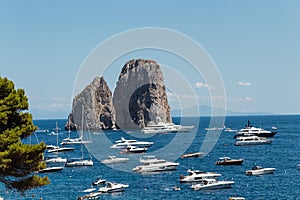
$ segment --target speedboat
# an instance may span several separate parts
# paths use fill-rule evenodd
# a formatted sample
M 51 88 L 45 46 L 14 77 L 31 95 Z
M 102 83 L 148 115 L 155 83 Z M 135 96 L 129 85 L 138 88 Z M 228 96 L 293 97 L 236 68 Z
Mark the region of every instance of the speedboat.
M 180 157 L 183 158 L 188 158 L 195 157 L 199 157 L 204 154 L 201 152 L 193 152 L 195 153 L 190 153 L 184 154 Z
M 92 193 L 79 197 L 78 196 L 78 200 L 82 200 L 87 199 L 88 200 L 92 200 L 100 198 L 100 195 L 103 193 L 101 192 L 90 192 Z
M 99 192 L 108 193 L 119 192 L 124 191 L 125 188 L 129 187 L 129 185 L 117 183 L 107 182 L 105 187 L 100 187 L 98 191 Z
M 272 137 L 278 132 L 276 131 L 271 131 L 265 130 L 261 128 L 257 128 L 251 125 L 249 120 L 248 119 L 248 123 L 244 128 L 240 129 L 234 137 L 236 138 L 242 136 L 246 135 L 264 137 Z
M 125 162 L 129 160 L 129 158 L 122 158 L 114 156 L 108 156 L 108 158 L 101 161 L 101 163 L 105 164 L 109 164 L 120 163 Z
M 233 196 L 231 197 L 229 197 L 228 200 L 245 200 L 245 198 L 244 197 L 240 197 L 234 196 L 236 197 Z
M 106 180 L 99 177 L 98 176 L 97 180 L 96 180 L 91 184 L 95 186 L 102 184 L 106 182 Z
M 81 158 L 73 158 L 73 159 L 67 162 L 66 165 L 67 167 L 71 167 L 84 166 L 93 166 L 93 160 L 85 160 Z
M 272 142 L 272 140 L 262 137 L 254 136 L 250 136 L 246 137 L 241 137 L 237 138 L 235 144 L 236 146 L 253 145 L 267 144 L 271 144 Z
M 218 181 L 215 179 L 203 179 L 201 183 L 197 184 L 191 186 L 192 189 L 197 190 L 207 190 L 218 189 L 229 188 L 236 182 L 232 181 Z
M 230 128 L 227 128 L 223 131 L 226 132 L 237 132 L 239 130 L 235 130 Z
M 214 172 L 205 172 L 198 170 L 189 170 L 191 169 L 187 170 L 188 174 L 187 176 L 180 175 L 180 182 L 198 182 L 204 180 L 202 179 L 210 178 L 214 178 L 219 177 L 222 175 Z
M 171 123 L 159 123 L 157 124 L 149 124 L 141 130 L 141 133 L 148 134 L 168 133 L 186 132 L 190 132 L 194 127 L 195 126 L 186 126 L 178 125 Z
M 67 152 L 72 151 L 76 148 L 70 147 L 66 147 L 52 146 L 54 147 L 50 149 L 49 148 L 47 152 L 49 153 L 62 152 Z
M 39 173 L 43 173 L 54 172 L 60 171 L 64 169 L 64 167 L 47 167 L 47 168 L 40 170 L 39 169 Z
M 121 140 L 117 140 L 115 144 L 110 147 L 111 148 L 124 148 L 131 145 L 132 146 L 145 147 L 149 147 L 154 143 L 152 142 L 140 141 L 134 140 L 130 140 L 126 139 L 123 137 L 121 137 Z
M 251 169 L 253 170 L 248 170 L 246 171 L 246 175 L 257 175 L 270 174 L 275 173 L 273 172 L 277 169 L 275 168 L 263 168 L 260 166 L 255 166 Z
M 146 159 L 140 159 L 140 162 L 144 164 L 137 166 L 131 170 L 142 173 L 147 172 L 157 172 L 162 171 L 175 170 L 179 164 L 180 163 L 171 162 L 161 159 L 160 159 L 153 157 L 149 157 Z
M 229 157 L 222 157 L 218 159 L 220 160 L 216 162 L 216 165 L 240 165 L 242 164 L 244 160 L 242 159 L 232 159 Z
M 128 146 L 123 150 L 122 149 L 121 153 L 129 153 L 127 154 L 132 153 L 145 153 L 147 150 L 147 148 L 145 147 L 129 146 Z

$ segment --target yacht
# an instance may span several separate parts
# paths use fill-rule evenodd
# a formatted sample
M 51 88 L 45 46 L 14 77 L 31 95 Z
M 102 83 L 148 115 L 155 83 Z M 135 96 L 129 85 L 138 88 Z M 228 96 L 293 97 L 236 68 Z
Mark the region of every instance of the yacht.
M 72 158 L 71 160 L 67 161 L 66 166 L 69 167 L 85 166 L 93 166 L 93 160 L 89 159 L 91 160 L 85 160 L 81 158 Z
M 89 140 L 84 140 L 83 141 L 82 136 L 81 137 L 70 139 L 72 138 L 68 137 L 64 139 L 63 140 L 61 143 L 61 145 L 66 145 L 81 144 L 85 144 L 93 142 Z
M 251 170 L 247 170 L 246 173 L 246 175 L 257 175 L 270 174 L 275 173 L 273 172 L 277 169 L 275 168 L 263 168 L 260 166 L 254 166 Z
M 111 146 L 111 148 L 124 148 L 128 146 L 132 146 L 145 147 L 149 147 L 154 143 L 152 142 L 140 141 L 134 140 L 130 140 L 126 139 L 123 137 L 121 137 L 121 140 L 117 140 L 114 145 Z
M 197 184 L 191 186 L 192 189 L 197 190 L 207 190 L 218 189 L 229 188 L 236 182 L 232 181 L 218 181 L 215 179 L 203 179 L 201 183 Z
M 161 159 L 160 159 L 153 157 L 149 157 L 146 159 L 140 159 L 140 162 L 144 164 L 137 166 L 131 170 L 142 173 L 147 172 L 157 172 L 162 171 L 175 170 L 179 164 L 180 163 L 171 162 Z
M 171 123 L 160 123 L 156 124 L 149 124 L 141 130 L 141 133 L 148 134 L 166 133 L 170 133 L 185 132 L 189 132 L 195 127 L 193 126 L 186 126 L 178 125 Z
M 67 161 L 67 159 L 66 158 L 58 157 L 51 157 L 53 158 L 48 158 L 44 161 L 47 163 L 66 163 Z
M 81 200 L 88 199 L 89 200 L 90 199 L 94 199 L 92 200 L 100 198 L 100 195 L 103 193 L 101 192 L 92 192 L 88 194 L 77 198 L 79 199 L 77 200 Z
M 193 152 L 195 153 L 190 153 L 184 154 L 180 157 L 182 158 L 185 158 L 198 157 L 202 156 L 204 154 L 201 152 Z
M 232 159 L 229 157 L 222 157 L 218 159 L 220 160 L 216 162 L 216 165 L 240 165 L 242 164 L 244 160 L 242 159 Z
M 267 144 L 271 144 L 272 142 L 272 140 L 262 137 L 254 136 L 250 136 L 246 137 L 238 137 L 236 140 L 235 144 L 236 146 L 253 145 Z
M 108 156 L 108 158 L 101 161 L 101 163 L 106 164 L 110 164 L 119 163 L 126 162 L 130 159 L 128 158 L 122 158 L 114 156 Z
M 214 178 L 219 177 L 222 175 L 214 172 L 205 172 L 198 170 L 189 170 L 191 169 L 187 170 L 188 174 L 187 176 L 180 175 L 180 182 L 198 182 L 204 180 L 202 179 L 210 178 Z
M 146 152 L 148 148 L 144 147 L 130 146 L 132 145 L 128 146 L 123 150 L 122 149 L 121 153 L 128 153 L 126 154 L 135 153 L 144 153 Z
M 129 185 L 117 183 L 107 182 L 105 187 L 100 187 L 98 191 L 99 192 L 107 193 L 120 192 L 124 191 L 125 188 L 129 187 Z
M 64 167 L 57 167 L 59 166 L 55 167 L 56 166 L 52 167 L 48 167 L 44 169 L 40 170 L 39 169 L 39 173 L 43 173 L 54 172 L 60 171 L 64 169 Z
M 272 137 L 278 132 L 276 131 L 271 131 L 265 130 L 261 128 L 257 128 L 251 125 L 249 120 L 248 119 L 248 123 L 244 128 L 240 129 L 234 137 L 236 138 L 242 136 L 249 135 L 247 136 L 251 136 L 268 137 Z

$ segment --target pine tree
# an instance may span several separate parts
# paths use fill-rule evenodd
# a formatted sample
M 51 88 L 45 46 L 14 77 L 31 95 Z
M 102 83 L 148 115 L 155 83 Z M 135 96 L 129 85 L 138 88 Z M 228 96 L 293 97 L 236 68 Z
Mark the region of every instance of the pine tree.
M 7 189 L 11 190 L 15 190 L 23 194 L 27 190 L 46 185 L 50 183 L 48 177 L 41 177 L 37 175 L 37 171 L 46 167 L 46 165 L 43 161 L 43 153 L 47 146 L 43 143 L 33 145 L 29 144 L 24 144 L 22 141 L 31 135 L 36 129 L 32 121 L 32 115 L 27 112 L 29 106 L 27 98 L 23 89 L 15 89 L 14 83 L 6 78 L 0 77 L 0 182 L 4 183 Z

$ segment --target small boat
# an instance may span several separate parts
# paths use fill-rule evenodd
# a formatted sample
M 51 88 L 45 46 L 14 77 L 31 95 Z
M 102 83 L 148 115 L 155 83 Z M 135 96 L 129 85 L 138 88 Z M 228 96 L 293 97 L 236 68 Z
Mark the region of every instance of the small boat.
M 234 196 L 230 197 L 229 196 L 228 200 L 245 200 L 245 198 L 243 197 L 232 197 Z
M 101 163 L 106 164 L 110 164 L 119 163 L 126 162 L 130 159 L 128 158 L 122 158 L 114 156 L 108 156 L 108 158 L 101 161 Z
M 193 126 L 186 126 L 178 125 L 171 123 L 159 123 L 155 124 L 149 124 L 141 130 L 141 133 L 148 134 L 157 134 L 162 133 L 160 134 L 171 133 L 178 133 L 189 132 L 195 127 Z
M 300 164 L 297 165 L 298 169 L 299 171 L 300 169 Z
M 117 183 L 107 182 L 105 187 L 100 187 L 98 191 L 99 192 L 107 193 L 120 192 L 124 191 L 125 188 L 129 187 L 129 185 Z
M 201 152 L 193 152 L 195 153 L 190 153 L 184 154 L 180 157 L 183 158 L 188 158 L 195 157 L 199 157 L 204 154 Z
M 93 160 L 85 160 L 81 158 L 73 158 L 69 161 L 67 161 L 66 166 L 67 167 L 71 167 L 86 166 L 93 166 Z
M 140 141 L 136 140 L 130 140 L 126 139 L 123 137 L 121 137 L 121 139 L 116 141 L 115 144 L 110 147 L 111 148 L 124 148 L 128 146 L 132 146 L 145 147 L 149 147 L 154 144 L 153 143 L 153 142 Z
M 174 185 L 173 190 L 178 191 L 182 190 L 181 189 L 180 187 L 176 186 L 175 187 Z
M 67 159 L 66 158 L 58 157 L 52 157 L 54 158 L 49 158 L 44 161 L 47 163 L 66 163 L 67 161 Z
M 197 190 L 207 190 L 218 189 L 229 188 L 236 182 L 232 181 L 218 181 L 215 179 L 203 179 L 203 181 L 201 183 L 197 184 L 191 186 L 192 189 Z
M 132 153 L 145 153 L 147 150 L 147 148 L 145 147 L 129 146 L 128 146 L 123 150 L 122 149 L 121 153 L 129 153 L 127 154 Z
M 235 130 L 230 128 L 227 128 L 223 131 L 226 132 L 237 132 L 239 130 Z
M 210 128 L 205 128 L 206 131 L 214 131 L 223 130 L 226 128 L 222 127 L 212 127 Z
M 101 196 L 102 192 L 90 192 L 92 193 L 82 196 L 83 197 L 78 197 L 78 200 L 83 200 L 87 199 L 88 200 L 92 200 L 100 198 L 100 194 Z
M 47 168 L 40 170 L 39 169 L 39 173 L 43 173 L 54 172 L 60 171 L 64 169 L 64 167 L 47 167 Z
M 257 175 L 270 174 L 275 173 L 273 172 L 277 169 L 275 168 L 263 168 L 260 166 L 255 166 L 251 169 L 253 170 L 248 170 L 246 171 L 246 175 Z
M 93 142 L 90 140 L 83 140 L 82 137 L 75 138 L 71 139 L 72 138 L 68 137 L 64 139 L 63 140 L 60 144 L 63 145 L 68 145 L 81 144 L 85 144 Z
M 232 159 L 229 157 L 222 157 L 218 159 L 220 160 L 216 162 L 216 165 L 240 165 L 242 164 L 244 160 L 242 159 Z
M 180 182 L 198 182 L 204 180 L 202 179 L 213 178 L 219 177 L 222 175 L 214 172 L 205 172 L 198 170 L 189 170 L 191 169 L 187 170 L 188 174 L 187 176 L 180 175 Z
M 237 138 L 237 139 L 235 143 L 236 146 L 253 145 L 267 144 L 271 144 L 272 142 L 272 140 L 262 137 L 254 136 L 249 136 L 247 137 L 241 137 Z
M 142 165 L 137 166 L 131 170 L 142 173 L 154 172 L 167 171 L 171 170 L 175 170 L 179 164 L 180 163 L 171 162 L 161 159 L 159 159 L 153 156 L 146 156 L 148 157 L 140 158 L 140 162 L 144 164 Z
M 95 186 L 100 185 L 106 182 L 106 179 L 101 179 L 103 178 L 98 177 L 98 179 L 93 182 L 93 183 L 91 184 Z

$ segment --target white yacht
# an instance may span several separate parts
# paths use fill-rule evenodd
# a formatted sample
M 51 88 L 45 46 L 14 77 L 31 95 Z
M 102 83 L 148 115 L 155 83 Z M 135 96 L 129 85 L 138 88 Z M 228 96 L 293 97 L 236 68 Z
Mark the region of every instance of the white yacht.
M 48 167 L 44 169 L 40 170 L 39 169 L 39 173 L 43 173 L 54 172 L 60 171 L 64 169 L 64 167 L 55 166 L 53 167 Z
M 105 187 L 100 187 L 98 191 L 99 192 L 108 193 L 119 192 L 124 191 L 125 188 L 129 187 L 129 185 L 117 183 L 107 182 Z
M 108 156 L 108 158 L 101 161 L 101 163 L 106 164 L 110 164 L 119 163 L 126 162 L 130 159 L 128 158 L 122 158 L 114 156 Z
M 145 147 L 149 147 L 154 144 L 153 143 L 153 142 L 140 141 L 136 140 L 130 140 L 126 139 L 123 137 L 121 137 L 121 139 L 116 141 L 115 144 L 110 147 L 111 148 L 124 148 L 128 146 L 132 146 Z
M 135 153 L 144 153 L 146 152 L 148 148 L 144 147 L 130 146 L 132 145 L 128 146 L 123 150 L 122 149 L 121 153 L 128 153 L 126 154 Z
M 195 127 L 193 126 L 186 126 L 178 125 L 171 123 L 159 123 L 157 124 L 149 124 L 144 128 L 141 131 L 141 133 L 148 134 L 166 133 L 170 133 L 185 132 L 189 132 Z
M 204 180 L 202 179 L 210 178 L 214 178 L 219 177 L 222 175 L 214 172 L 205 172 L 198 170 L 189 170 L 191 169 L 187 170 L 188 174 L 187 176 L 180 175 L 180 182 L 198 182 Z
M 207 190 L 218 189 L 229 188 L 236 182 L 232 181 L 218 181 L 215 179 L 203 179 L 201 183 L 197 184 L 191 186 L 192 189 L 197 190 Z
M 53 158 L 48 158 L 44 161 L 47 163 L 66 163 L 67 161 L 67 159 L 66 158 L 58 157 L 51 157 Z
M 93 166 L 93 160 L 89 159 L 91 160 L 85 160 L 81 158 L 73 158 L 69 161 L 67 161 L 66 165 L 67 167 L 71 167 L 86 166 Z
M 249 136 L 245 137 L 238 137 L 236 140 L 235 144 L 236 146 L 253 145 L 267 144 L 271 144 L 272 142 L 272 140 L 262 137 L 254 136 Z
M 203 153 L 201 152 L 192 152 L 194 153 L 190 152 L 192 153 L 183 154 L 180 158 L 188 158 L 199 157 L 203 155 Z
M 103 178 L 99 177 L 93 182 L 92 181 L 92 185 L 97 186 L 106 182 L 106 179 L 101 179 Z
M 265 130 L 261 128 L 257 128 L 251 125 L 249 120 L 248 119 L 248 123 L 244 128 L 240 129 L 234 137 L 236 138 L 242 136 L 249 135 L 247 136 L 251 136 L 268 137 L 272 137 L 278 132 L 276 131 L 271 131 Z
M 273 172 L 277 169 L 275 168 L 263 168 L 260 166 L 255 166 L 251 169 L 253 170 L 248 170 L 246 171 L 246 175 L 257 175 L 270 174 L 275 173 Z
M 162 171 L 175 170 L 179 164 L 180 163 L 171 162 L 153 157 L 148 157 L 147 159 L 143 158 L 140 159 L 140 162 L 144 164 L 137 166 L 131 170 L 142 173 L 147 172 L 157 172 Z
M 82 136 L 81 137 L 70 139 L 72 138 L 68 137 L 64 139 L 63 140 L 61 143 L 61 145 L 66 145 L 81 144 L 85 144 L 93 142 L 90 140 L 84 140 L 83 141 Z

